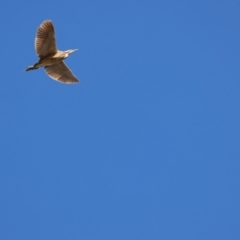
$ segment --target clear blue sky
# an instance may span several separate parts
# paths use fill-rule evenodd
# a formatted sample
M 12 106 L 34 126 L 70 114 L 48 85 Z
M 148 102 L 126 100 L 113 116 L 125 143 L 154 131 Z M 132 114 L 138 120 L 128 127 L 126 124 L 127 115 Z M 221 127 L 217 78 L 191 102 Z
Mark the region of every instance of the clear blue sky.
M 184 1 L 135 0 L 111 1 L 52 1 L 8 0 L 1 3 L 1 28 L 0 135 L 0 240 L 126 240 L 216 240 L 240 240 L 240 1 Z M 42 69 L 24 73 L 25 68 L 37 61 L 33 43 L 37 27 L 46 19 L 51 19 L 55 26 L 58 49 L 63 50 L 79 48 L 65 62 L 81 81 L 79 85 L 65 85 L 50 79 Z

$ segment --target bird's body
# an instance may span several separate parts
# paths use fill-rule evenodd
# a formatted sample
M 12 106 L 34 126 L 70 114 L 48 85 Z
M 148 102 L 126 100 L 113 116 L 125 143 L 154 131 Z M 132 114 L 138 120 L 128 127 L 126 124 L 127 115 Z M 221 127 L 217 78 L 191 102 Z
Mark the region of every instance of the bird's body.
M 70 84 L 79 82 L 77 78 L 73 74 L 70 69 L 66 66 L 63 60 L 67 58 L 70 54 L 77 50 L 73 50 L 61 51 L 57 50 L 55 36 L 54 28 L 51 20 L 45 20 L 40 26 L 37 31 L 35 42 L 35 48 L 36 52 L 39 57 L 39 61 L 32 66 L 29 66 L 26 71 L 37 69 L 43 66 L 47 74 L 53 79 L 61 82 Z
M 35 64 L 33 65 L 35 66 L 31 66 L 26 69 L 27 71 L 31 69 L 27 69 L 33 67 L 33 69 L 38 69 L 39 67 L 43 67 L 58 63 L 59 62 L 67 58 L 69 54 L 70 53 L 66 53 L 67 51 L 66 52 L 62 51 L 57 51 L 56 54 L 52 54 L 45 57 L 39 59 L 39 61 Z M 70 51 L 72 50 L 67 50 Z

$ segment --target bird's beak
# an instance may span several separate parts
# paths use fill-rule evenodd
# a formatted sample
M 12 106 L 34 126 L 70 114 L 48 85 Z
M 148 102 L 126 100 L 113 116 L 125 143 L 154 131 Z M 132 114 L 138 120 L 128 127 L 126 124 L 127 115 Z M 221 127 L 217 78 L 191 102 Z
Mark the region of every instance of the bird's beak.
M 68 54 L 70 54 L 78 50 L 79 49 L 72 49 L 74 50 L 70 49 L 72 50 L 68 50 Z

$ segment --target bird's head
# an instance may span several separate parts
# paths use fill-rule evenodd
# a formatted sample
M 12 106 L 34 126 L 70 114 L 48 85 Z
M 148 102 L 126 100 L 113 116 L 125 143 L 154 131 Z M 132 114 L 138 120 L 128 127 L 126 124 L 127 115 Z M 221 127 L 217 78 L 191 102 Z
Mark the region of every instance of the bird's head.
M 73 49 L 75 50 L 70 49 L 70 50 L 63 51 L 59 51 L 59 55 L 64 57 L 64 59 L 68 57 L 69 55 L 79 49 Z

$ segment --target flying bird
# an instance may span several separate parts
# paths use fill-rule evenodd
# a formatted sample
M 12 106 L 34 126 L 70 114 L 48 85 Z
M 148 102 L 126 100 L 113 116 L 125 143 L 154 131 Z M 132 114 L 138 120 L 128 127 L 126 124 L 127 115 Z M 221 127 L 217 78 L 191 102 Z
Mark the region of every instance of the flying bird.
M 53 24 L 51 20 L 46 20 L 41 24 L 37 30 L 35 41 L 35 49 L 38 56 L 40 60 L 32 66 L 26 67 L 26 71 L 37 69 L 43 66 L 47 74 L 53 79 L 66 84 L 71 84 L 78 83 L 78 80 L 71 71 L 66 65 L 63 61 L 65 59 L 72 53 L 78 49 L 62 51 L 58 50 L 56 46 L 55 33 Z

